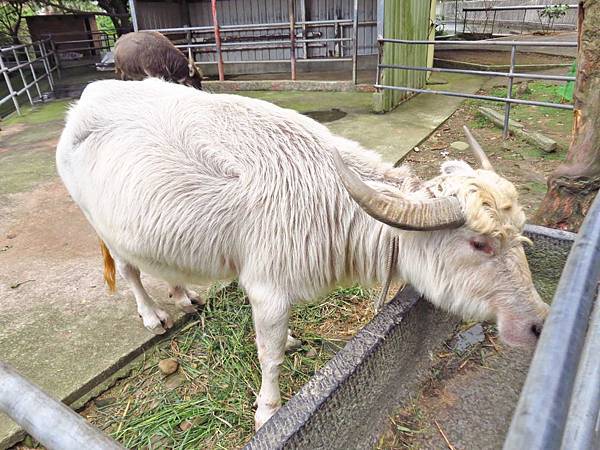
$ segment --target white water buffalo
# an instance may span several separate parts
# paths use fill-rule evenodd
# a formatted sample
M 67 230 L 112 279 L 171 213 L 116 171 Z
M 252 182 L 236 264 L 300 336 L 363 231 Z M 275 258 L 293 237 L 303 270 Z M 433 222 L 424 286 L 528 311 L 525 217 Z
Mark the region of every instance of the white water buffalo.
M 152 31 L 140 31 L 126 34 L 120 37 L 115 44 L 114 57 L 116 75 L 123 80 L 142 80 L 148 77 L 158 77 L 172 82 L 186 85 L 198 89 L 202 89 L 201 83 L 202 77 L 191 58 L 187 58 L 169 39 L 160 33 Z
M 100 81 L 90 84 L 69 114 L 57 151 L 58 170 L 68 190 L 106 246 L 105 259 L 109 279 L 113 276 L 112 257 L 133 291 L 144 325 L 158 333 L 171 324 L 167 314 L 148 296 L 140 281 L 140 269 L 177 286 L 208 280 L 238 277 L 252 304 L 262 379 L 255 418 L 258 428 L 281 406 L 278 378 L 287 338 L 290 306 L 299 301 L 313 299 L 340 284 L 357 281 L 364 284 L 384 281 L 392 242 L 398 242 L 398 262 L 392 269 L 395 278 L 409 283 L 437 306 L 468 318 L 497 320 L 501 339 L 512 345 L 534 345 L 547 310 L 534 288 L 522 245 L 527 239 L 521 235 L 525 217 L 512 184 L 492 171 L 484 154 L 479 155 L 485 169 L 474 169 L 461 160 L 442 163 L 440 176 L 422 181 L 407 167 L 395 168 L 358 144 L 332 134 L 326 127 L 296 112 L 262 101 L 234 95 L 212 95 L 155 79 L 140 82 Z M 191 306 L 185 288 L 178 287 L 182 305 Z

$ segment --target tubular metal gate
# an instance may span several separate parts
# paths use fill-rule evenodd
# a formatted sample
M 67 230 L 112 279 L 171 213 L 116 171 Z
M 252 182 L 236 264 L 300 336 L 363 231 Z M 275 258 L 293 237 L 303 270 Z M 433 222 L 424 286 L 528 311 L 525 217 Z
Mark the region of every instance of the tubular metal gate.
M 34 85 L 38 98 L 42 98 L 41 81 L 47 78 L 50 90 L 54 91 L 54 82 L 53 71 L 59 72 L 58 61 L 52 40 L 46 39 L 27 44 L 16 45 L 0 49 L 0 72 L 3 76 L 6 87 L 6 93 L 0 100 L 0 106 L 11 100 L 17 113 L 21 115 L 19 100 L 19 96 L 25 93 L 30 104 L 34 105 L 35 92 L 32 92 Z M 37 70 L 43 69 L 40 75 Z M 13 77 L 18 74 L 18 78 Z
M 504 446 L 504 450 L 526 449 L 531 450 L 584 450 L 600 448 L 600 300 L 598 296 L 598 287 L 600 280 L 600 195 L 597 196 L 578 234 L 561 276 L 551 309 L 536 349 Z
M 380 36 L 378 40 L 380 48 L 375 88 L 379 90 L 384 89 L 420 93 L 434 94 L 493 101 L 505 103 L 503 137 L 508 138 L 510 110 L 512 104 L 520 104 L 536 106 L 542 106 L 561 109 L 573 109 L 573 105 L 519 99 L 513 98 L 512 91 L 514 78 L 566 81 L 575 81 L 575 76 L 566 76 L 524 73 L 515 73 L 516 53 L 516 47 L 577 47 L 577 42 L 560 42 L 510 41 L 438 41 L 391 39 Z M 383 46 L 386 44 L 423 45 L 449 44 L 461 46 L 471 46 L 475 45 L 486 46 L 511 47 L 511 55 L 509 72 L 488 71 L 417 66 L 390 64 L 383 64 L 380 59 L 383 54 Z M 471 94 L 451 91 L 422 89 L 409 87 L 381 85 L 382 69 L 399 70 L 410 70 L 432 72 L 468 74 L 486 76 L 499 76 L 508 78 L 509 82 L 506 97 Z
M 291 79 L 296 80 L 296 69 L 297 51 L 301 50 L 303 59 L 308 59 L 308 50 L 311 44 L 335 42 L 339 54 L 335 61 L 352 61 L 352 81 L 357 84 L 358 44 L 358 31 L 359 27 L 375 26 L 375 21 L 359 21 L 358 0 L 353 0 L 352 19 L 340 20 L 316 20 L 310 21 L 298 20 L 295 0 L 288 1 L 289 22 L 230 25 L 220 26 L 219 21 L 216 0 L 212 0 L 212 26 L 189 26 L 170 28 L 152 28 L 143 31 L 157 31 L 164 34 L 179 34 L 185 36 L 186 43 L 175 45 L 179 48 L 186 49 L 190 55 L 208 51 L 216 53 L 216 61 L 218 66 L 219 80 L 224 81 L 224 70 L 223 53 L 233 51 L 289 49 L 291 73 Z M 263 31 L 266 30 L 288 30 L 287 34 L 259 40 L 252 40 L 246 35 L 247 40 L 237 37 L 222 38 L 223 34 L 235 32 Z M 352 28 L 350 35 L 330 38 L 322 37 L 310 37 L 307 30 L 314 27 L 327 27 Z M 134 0 L 130 0 L 130 5 L 134 30 L 138 31 L 138 19 Z M 328 58 L 318 58 L 319 61 L 326 61 Z M 345 44 L 352 46 L 350 52 Z M 205 37 L 212 35 L 212 39 Z

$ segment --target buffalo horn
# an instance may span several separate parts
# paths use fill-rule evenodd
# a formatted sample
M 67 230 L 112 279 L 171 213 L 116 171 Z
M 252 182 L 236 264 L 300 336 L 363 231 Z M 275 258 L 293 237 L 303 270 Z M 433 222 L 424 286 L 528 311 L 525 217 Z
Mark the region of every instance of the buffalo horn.
M 377 220 L 393 227 L 405 230 L 426 231 L 461 227 L 466 221 L 458 200 L 453 197 L 449 197 L 420 200 L 409 200 L 399 196 L 394 196 L 379 192 L 366 184 L 344 163 L 341 156 L 337 151 L 333 149 L 333 157 L 336 169 L 346 189 L 350 195 L 361 207 L 367 213 Z
M 468 142 L 475 156 L 478 160 L 481 167 L 486 170 L 494 171 L 493 167 L 487 156 L 479 143 L 475 139 L 467 126 L 463 126 L 463 129 L 466 136 Z

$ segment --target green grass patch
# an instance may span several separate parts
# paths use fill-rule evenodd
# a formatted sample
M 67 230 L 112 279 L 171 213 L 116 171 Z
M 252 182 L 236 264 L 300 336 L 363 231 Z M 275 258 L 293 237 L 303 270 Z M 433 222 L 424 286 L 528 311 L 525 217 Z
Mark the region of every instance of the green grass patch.
M 47 122 L 63 120 L 69 105 L 74 100 L 70 99 L 65 100 L 56 100 L 44 104 L 33 106 L 25 106 L 21 108 L 21 116 L 16 115 L 16 113 L 3 121 L 3 126 L 8 126 L 16 124 L 42 124 Z
M 85 414 L 94 424 L 110 434 L 128 448 L 162 449 L 237 448 L 249 440 L 253 432 L 253 404 L 260 386 L 260 373 L 254 340 L 250 306 L 243 292 L 234 284 L 213 289 L 206 306 L 197 320 L 147 354 L 147 360 L 135 368 L 130 376 L 102 396 L 108 404 L 94 407 Z M 372 315 L 370 291 L 357 287 L 336 291 L 317 304 L 302 304 L 294 308 L 291 320 L 291 329 L 303 342 L 302 349 L 286 356 L 280 379 L 281 391 L 285 402 L 320 368 L 325 364 L 349 336 L 349 331 L 356 332 Z M 178 372 L 165 379 L 157 369 L 158 360 L 173 357 L 180 363 Z M 96 400 L 96 406 L 104 401 Z

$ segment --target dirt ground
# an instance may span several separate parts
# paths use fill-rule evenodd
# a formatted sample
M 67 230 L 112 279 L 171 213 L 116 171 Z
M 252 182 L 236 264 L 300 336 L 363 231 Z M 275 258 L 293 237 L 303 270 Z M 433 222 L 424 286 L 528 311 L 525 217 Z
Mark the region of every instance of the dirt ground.
M 467 101 L 454 113 L 450 119 L 431 135 L 428 139 L 407 155 L 404 162 L 410 164 L 417 173 L 425 178 L 436 175 L 442 161 L 450 159 L 463 159 L 476 167 L 476 162 L 470 150 L 457 150 L 451 144 L 458 141 L 464 142 L 465 138 L 461 127 L 466 124 L 470 127 L 474 135 L 486 152 L 496 170 L 516 185 L 521 201 L 528 218 L 532 216 L 546 192 L 546 179 L 565 157 L 569 145 L 572 116 L 571 111 L 518 105 L 512 109 L 511 118 L 520 122 L 529 130 L 541 133 L 555 140 L 559 146 L 556 152 L 546 153 L 517 137 L 511 136 L 506 140 L 502 140 L 502 130 L 491 123 L 478 112 L 477 106 L 490 106 L 490 104 L 477 101 Z M 493 87 L 479 93 L 494 93 L 503 87 Z M 554 96 L 554 91 L 548 96 Z M 536 85 L 531 86 L 536 90 Z M 546 89 L 545 84 L 541 89 Z

